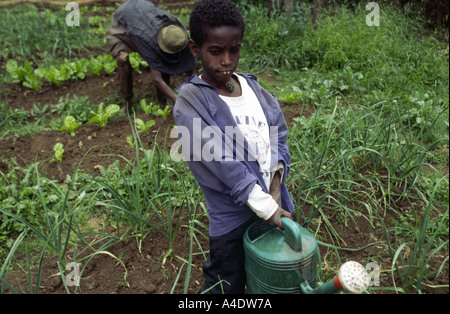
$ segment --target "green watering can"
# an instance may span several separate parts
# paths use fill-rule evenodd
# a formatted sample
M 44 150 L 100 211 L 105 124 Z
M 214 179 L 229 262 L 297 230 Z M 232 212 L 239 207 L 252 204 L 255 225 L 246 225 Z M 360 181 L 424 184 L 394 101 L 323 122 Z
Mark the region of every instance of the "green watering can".
M 279 294 L 284 293 L 293 294 L 297 293 L 308 294 L 316 294 L 335 293 L 342 290 L 354 293 L 362 293 L 369 287 L 369 277 L 364 267 L 356 262 L 347 262 L 341 266 L 338 277 L 317 287 L 317 273 L 318 251 L 317 241 L 311 233 L 292 220 L 286 217 L 281 217 L 284 230 L 270 225 L 263 221 L 255 223 L 248 228 L 244 235 L 245 263 L 247 278 L 247 292 L 253 294 Z

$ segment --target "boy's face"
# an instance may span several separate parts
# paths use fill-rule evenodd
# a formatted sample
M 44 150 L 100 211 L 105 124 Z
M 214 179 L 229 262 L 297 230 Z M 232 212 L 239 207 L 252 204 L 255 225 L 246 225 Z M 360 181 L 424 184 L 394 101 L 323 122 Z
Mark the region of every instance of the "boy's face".
M 202 61 L 203 69 L 202 78 L 212 85 L 219 88 L 223 88 L 226 83 L 230 80 L 231 76 L 238 66 L 240 55 L 240 51 L 242 40 L 242 34 L 240 28 L 232 26 L 221 26 L 219 27 L 207 29 L 207 37 L 202 46 L 199 46 L 191 40 L 189 45 L 194 56 Z

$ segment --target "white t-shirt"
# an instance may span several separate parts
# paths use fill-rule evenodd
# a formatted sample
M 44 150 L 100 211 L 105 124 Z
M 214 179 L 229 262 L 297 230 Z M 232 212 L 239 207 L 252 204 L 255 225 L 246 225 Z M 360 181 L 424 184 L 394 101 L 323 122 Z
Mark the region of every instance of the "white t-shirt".
M 249 152 L 254 160 L 258 161 L 263 178 L 267 188 L 269 188 L 271 183 L 272 173 L 278 170 L 281 166 L 277 165 L 276 169 L 271 169 L 271 153 L 269 127 L 265 116 L 257 97 L 247 82 L 245 78 L 235 74 L 238 78 L 242 91 L 242 95 L 238 97 L 232 97 L 220 96 L 228 106 L 240 130 L 249 144 Z M 256 184 L 250 194 L 248 199 L 247 204 L 259 217 L 266 220 L 274 214 L 278 207 L 277 203 L 270 194 L 264 192 L 260 186 Z

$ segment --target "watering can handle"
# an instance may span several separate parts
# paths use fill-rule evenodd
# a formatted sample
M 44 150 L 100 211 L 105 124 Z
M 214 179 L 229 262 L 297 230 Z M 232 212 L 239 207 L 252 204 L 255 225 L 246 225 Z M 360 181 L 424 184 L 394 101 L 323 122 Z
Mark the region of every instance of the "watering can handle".
M 283 225 L 285 238 L 285 241 L 293 250 L 298 252 L 302 250 L 301 231 L 298 225 L 291 219 L 287 217 L 281 217 L 281 221 Z

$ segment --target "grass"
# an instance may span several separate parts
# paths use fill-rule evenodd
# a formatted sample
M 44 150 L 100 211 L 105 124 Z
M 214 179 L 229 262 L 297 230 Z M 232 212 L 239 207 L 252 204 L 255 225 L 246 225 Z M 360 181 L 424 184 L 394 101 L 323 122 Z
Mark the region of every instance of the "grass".
M 69 244 L 71 233 L 79 229 L 74 213 L 74 208 L 70 207 L 68 201 L 69 193 L 71 189 L 69 184 L 67 191 L 63 192 L 58 186 L 54 186 L 54 190 L 59 192 L 58 198 L 62 198 L 61 206 L 50 209 L 47 205 L 44 194 L 41 187 L 42 181 L 36 169 L 37 177 L 37 184 L 36 188 L 43 210 L 43 219 L 46 223 L 38 224 L 29 221 L 21 215 L 14 214 L 14 208 L 7 205 L 0 208 L 0 212 L 4 217 L 9 216 L 24 225 L 26 229 L 24 232 L 29 229 L 44 243 L 39 264 L 38 273 L 36 281 L 34 293 L 38 293 L 40 285 L 42 265 L 44 254 L 48 248 L 59 257 L 58 266 L 62 275 L 66 265 L 66 254 Z M 16 241 L 22 240 L 23 231 Z M 1 275 L 2 279 L 5 275 L 3 270 Z M 77 203 L 74 204 L 76 208 Z
M 134 130 L 136 156 L 135 161 L 125 160 L 127 165 L 123 170 L 114 165 L 108 169 L 103 169 L 101 177 L 95 178 L 76 172 L 70 177 L 66 188 L 60 187 L 56 183 L 40 177 L 36 164 L 30 174 L 36 181 L 34 196 L 39 212 L 44 212 L 43 216 L 23 213 L 16 211 L 17 207 L 8 196 L 0 207 L 4 228 L 9 222 L 9 234 L 13 234 L 16 227 L 18 231 L 25 229 L 13 243 L 3 263 L 3 268 L 0 274 L 0 281 L 4 284 L 1 288 L 10 287 L 7 281 L 13 255 L 28 230 L 33 234 L 32 238 L 40 240 L 42 247 L 37 267 L 38 273 L 34 285 L 30 277 L 30 286 L 34 286 L 33 290 L 23 292 L 38 293 L 43 260 L 48 250 L 57 257 L 61 275 L 68 264 L 66 255 L 69 247 L 82 247 L 72 258 L 78 263 L 85 261 L 82 272 L 97 254 L 106 254 L 116 259 L 124 267 L 124 283 L 126 284 L 127 269 L 120 259 L 107 250 L 112 244 L 129 239 L 135 239 L 140 253 L 143 240 L 154 229 L 167 239 L 168 249 L 162 260 L 163 265 L 168 257 L 179 258 L 187 268 L 184 288 L 187 293 L 192 262 L 193 245 L 199 242 L 197 237 L 205 234 L 199 229 L 208 227 L 199 221 L 199 209 L 204 207 L 198 186 L 192 176 L 181 175 L 187 171 L 183 163 L 175 163 L 166 152 L 155 145 L 150 151 L 143 145 L 135 127 Z M 108 213 L 110 224 L 117 226 L 117 234 L 110 235 L 89 232 L 79 221 L 86 221 L 85 215 L 96 217 L 95 210 L 98 206 Z M 189 224 L 185 228 L 189 238 L 188 250 L 190 254 L 187 260 L 175 254 L 174 245 L 182 215 L 187 215 Z M 56 193 L 55 198 L 63 201 L 48 206 L 49 194 L 43 192 L 41 186 L 45 182 L 48 193 Z M 95 234 L 99 239 L 94 243 L 89 243 L 85 238 Z M 10 174 L 1 176 L 6 182 L 10 179 Z M 61 276 L 68 293 L 70 291 L 62 274 Z M 85 257 L 87 251 L 93 251 Z M 31 267 L 27 267 L 31 276 Z M 117 155 L 118 160 L 124 158 Z M 96 248 L 97 244 L 101 244 L 100 248 Z
M 393 292 L 420 292 L 423 282 L 448 268 L 448 198 L 442 196 L 448 191 L 448 173 L 436 171 L 426 175 L 421 171 L 425 167 L 436 168 L 428 162 L 441 150 L 448 151 L 448 43 L 438 41 L 433 35 L 425 34 L 425 27 L 414 12 L 408 12 L 408 17 L 387 5 L 382 6 L 380 27 L 368 27 L 365 23 L 366 13 L 362 7 L 352 10 L 341 7 L 323 12 L 315 30 L 309 19 L 307 4 L 302 4 L 294 13 L 292 22 L 288 24 L 283 15 L 268 19 L 266 13 L 253 6 L 247 6 L 244 12 L 247 30 L 243 47 L 241 67 L 253 72 L 266 74 L 269 68 L 277 80 L 261 82 L 282 101 L 293 104 L 304 103 L 313 104 L 317 111 L 310 117 L 300 115 L 290 129 L 289 143 L 292 156 L 291 175 L 288 181 L 300 221 L 307 227 L 316 228 L 316 234 L 322 245 L 336 251 L 323 259 L 340 260 L 339 253 L 347 245 L 341 235 L 342 228 L 357 228 L 364 220 L 374 231 L 382 229 L 385 234 L 367 245 L 372 247 L 385 245 L 391 261 L 390 269 L 384 270 L 392 274 Z M 429 270 L 431 258 L 443 255 L 439 269 Z M 383 219 L 393 216 L 395 227 L 387 227 Z M 448 167 L 448 153 L 438 167 Z M 403 258 L 406 248 L 411 258 Z M 384 239 L 396 238 L 392 243 Z M 398 287 L 394 278 L 400 278 Z M 438 201 L 433 194 L 441 195 Z M 406 217 L 413 217 L 405 224 Z M 406 213 L 404 206 L 409 203 Z
M 63 7 L 58 10 L 53 10 L 47 9 L 41 10 L 35 5 L 24 4 L 0 9 L 0 18 L 2 29 L 8 29 L 8 32 L 2 32 L 0 36 L 0 40 L 4 43 L 1 56 L 5 58 L 10 54 L 17 58 L 30 59 L 35 62 L 46 60 L 50 61 L 62 57 L 70 57 L 82 51 L 86 52 L 88 47 L 103 45 L 103 41 L 100 36 L 96 37 L 91 35 L 92 32 L 90 24 L 83 21 L 83 13 L 80 14 L 81 17 L 80 26 L 72 27 L 66 25 L 66 16 L 69 12 Z
M 288 143 L 292 156 L 291 172 L 287 183 L 294 202 L 298 221 L 314 233 L 323 249 L 321 259 L 321 280 L 325 281 L 333 277 L 348 253 L 366 252 L 361 262 L 378 262 L 382 285 L 370 287 L 369 292 L 420 293 L 448 273 L 448 172 L 440 170 L 448 167 L 448 32 L 443 31 L 447 42 L 438 41 L 433 33 L 425 32 L 424 24 L 412 10 L 402 13 L 388 5 L 382 5 L 380 27 L 368 27 L 365 23 L 366 12 L 360 6 L 353 11 L 339 6 L 333 11 L 322 11 L 315 30 L 310 21 L 308 4 L 297 7 L 289 24 L 282 15 L 271 19 L 255 6 L 242 7 L 246 27 L 240 71 L 272 75 L 273 81 L 264 76 L 260 83 L 296 110 L 304 103 L 316 108 L 312 115 L 299 111 L 290 128 Z M 205 211 L 204 197 L 186 166 L 173 161 L 163 147 L 146 147 L 131 119 L 136 157 L 133 161 L 116 156 L 127 165 L 121 169 L 115 164 L 102 170 L 100 177 L 93 178 L 76 171 L 63 186 L 42 177 L 34 164 L 23 169 L 12 163 L 7 165 L 7 173 L 0 173 L 1 221 L 0 229 L 0 285 L 9 289 L 8 276 L 18 250 L 29 256 L 29 245 L 39 246 L 38 271 L 49 251 L 58 257 L 61 274 L 67 263 L 68 248 L 75 247 L 73 261 L 83 257 L 84 267 L 98 254 L 109 254 L 109 246 L 126 239 L 135 239 L 138 249 L 151 231 L 156 230 L 168 241 L 163 263 L 169 256 L 181 260 L 183 264 L 172 287 L 184 279 L 183 291 L 188 292 L 193 257 L 197 254 L 206 256 L 207 250 L 193 251 L 209 235 L 201 217 Z M 54 29 L 57 42 L 44 42 L 34 50 L 36 31 L 31 29 L 45 15 L 51 23 L 54 12 L 31 10 L 16 15 L 13 10 L 0 10 L 1 23 L 10 23 L 23 37 L 2 37 L 10 54 L 23 59 L 39 56 L 32 61 L 46 63 L 41 51 L 51 52 L 51 58 L 76 55 L 78 50 L 88 49 L 96 40 L 84 37 L 72 42 L 70 30 L 60 25 Z M 10 109 L 0 101 L 0 137 L 37 132 L 45 128 L 60 129 L 64 115 L 74 115 L 77 121 L 87 121 L 92 106 L 81 95 L 67 96 L 56 106 L 36 105 L 32 113 Z M 87 220 L 98 215 L 99 208 L 104 222 L 117 226 L 117 233 L 113 235 L 98 234 L 99 240 L 95 244 L 85 242 Z M 362 230 L 367 225 L 371 236 L 362 247 L 352 247 L 342 231 L 354 230 L 357 238 L 369 236 Z M 177 256 L 174 250 L 175 235 L 185 230 L 185 248 L 188 258 Z M 39 292 L 39 276 L 31 278 L 31 255 L 24 267 L 30 273 L 29 286 L 17 292 Z M 49 114 L 61 116 L 56 122 L 48 121 Z M 125 285 L 127 281 L 127 267 L 123 264 Z M 120 256 L 111 256 L 121 265 Z M 30 24 L 20 22 L 26 16 Z M 58 46 L 69 40 L 71 45 Z M 448 287 L 448 283 L 436 287 Z
M 99 178 L 93 180 L 110 195 L 108 199 L 97 204 L 111 209 L 116 214 L 114 219 L 118 221 L 118 231 L 123 227 L 128 228 L 130 233 L 137 236 L 139 251 L 141 251 L 142 242 L 151 230 L 156 230 L 166 238 L 169 244 L 169 248 L 163 260 L 174 253 L 173 244 L 179 225 L 182 213 L 181 209 L 186 207 L 189 216 L 196 209 L 199 199 L 192 196 L 197 196 L 197 185 L 191 176 L 185 176 L 186 169 L 181 165 L 174 162 L 166 152 L 156 145 L 149 150 L 143 145 L 136 127 L 132 125 L 136 156 L 134 161 L 128 160 L 122 157 L 128 165 L 124 170 L 118 169 L 120 185 L 117 180 L 112 185 L 110 178 Z M 142 157 L 140 151 L 145 152 Z
M 365 24 L 366 11 L 360 6 L 354 11 L 341 7 L 335 8 L 335 12 L 323 12 L 315 30 L 308 17 L 309 7 L 305 4 L 297 9 L 290 23 L 286 22 L 283 16 L 270 19 L 263 11 L 251 6 L 242 12 L 246 21 L 246 33 L 243 48 L 243 66 L 253 73 L 268 69 L 286 79 L 280 91 L 275 89 L 278 96 L 283 98 L 289 95 L 293 101 L 312 103 L 320 106 L 334 107 L 334 97 L 350 99 L 360 105 L 383 108 L 388 115 L 394 105 L 404 121 L 417 130 L 425 128 L 429 129 L 436 117 L 448 107 L 449 72 L 448 67 L 448 44 L 438 41 L 433 35 L 425 34 L 423 22 L 412 11 L 408 17 L 389 5 L 382 6 L 380 27 L 370 27 Z M 429 141 L 444 137 L 448 132 L 448 121 L 443 114 L 433 128 Z
M 337 247 L 346 247 L 345 240 L 341 235 L 343 227 L 359 229 L 362 219 L 375 231 L 382 223 L 385 239 L 396 238 L 401 231 L 405 244 L 385 242 L 379 238 L 367 245 L 387 243 L 392 261 L 392 267 L 402 279 L 402 287 L 403 291 L 410 287 L 413 272 L 412 268 L 417 267 L 420 274 L 419 278 L 415 283 L 415 292 L 419 292 L 421 281 L 436 270 L 427 270 L 429 264 L 422 259 L 444 253 L 448 247 L 448 228 L 445 224 L 448 219 L 448 208 L 442 207 L 440 202 L 434 202 L 434 193 L 443 193 L 448 185 L 448 174 L 437 180 L 434 186 L 428 186 L 432 193 L 424 192 L 418 183 L 421 179 L 420 169 L 424 165 L 428 149 L 433 150 L 434 146 L 424 147 L 418 144 L 415 137 L 409 138 L 400 134 L 404 131 L 403 121 L 394 115 L 390 120 L 382 119 L 379 110 L 371 111 L 365 108 L 342 111 L 337 105 L 332 113 L 326 114 L 319 110 L 310 118 L 299 118 L 291 130 L 290 147 L 293 158 L 291 168 L 292 174 L 288 180 L 293 198 L 296 202 L 297 216 L 306 227 L 318 228 L 317 221 L 322 221 L 321 231 L 317 237 L 322 241 L 327 241 Z M 399 220 L 413 213 L 415 225 L 399 225 L 395 227 L 385 227 L 384 218 L 393 216 Z M 409 261 L 398 259 L 399 251 L 406 246 L 410 248 L 413 255 Z M 406 267 L 410 270 L 405 274 L 398 271 Z M 440 267 L 441 271 L 447 261 L 446 257 Z M 399 245 L 398 249 L 393 249 L 392 245 Z M 405 201 L 409 209 L 405 212 Z M 429 220 L 432 212 L 434 220 Z

